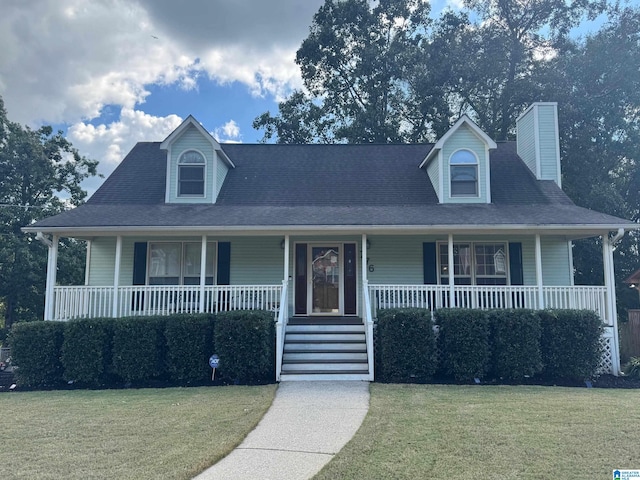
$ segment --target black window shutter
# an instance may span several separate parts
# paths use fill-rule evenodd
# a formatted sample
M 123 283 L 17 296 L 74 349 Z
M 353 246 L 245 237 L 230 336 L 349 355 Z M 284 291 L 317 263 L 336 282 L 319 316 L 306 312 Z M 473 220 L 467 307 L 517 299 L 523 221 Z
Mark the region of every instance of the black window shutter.
M 513 243 L 509 243 L 509 255 L 510 271 L 511 285 L 524 285 L 523 276 L 522 246 L 521 242 L 515 242 Z
M 230 285 L 230 242 L 218 242 L 217 272 L 217 285 Z
M 424 280 L 424 284 L 437 284 L 437 267 L 436 244 L 435 242 L 424 242 L 423 245 L 423 262 Z
M 147 248 L 147 242 L 135 242 L 134 245 L 133 277 L 132 285 L 145 285 L 146 281 Z

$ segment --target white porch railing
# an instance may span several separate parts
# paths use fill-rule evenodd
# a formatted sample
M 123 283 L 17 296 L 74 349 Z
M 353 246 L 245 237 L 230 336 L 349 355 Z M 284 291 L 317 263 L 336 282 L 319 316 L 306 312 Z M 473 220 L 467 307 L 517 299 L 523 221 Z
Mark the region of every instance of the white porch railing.
M 260 309 L 277 312 L 280 306 L 282 285 L 202 286 L 128 286 L 116 287 L 117 299 L 114 312 L 114 287 L 68 286 L 59 286 L 54 288 L 53 320 L 67 320 L 76 318 L 99 317 L 114 317 L 153 315 L 166 315 L 174 313 L 214 313 L 233 310 Z
M 455 286 L 452 293 L 449 285 L 368 285 L 372 303 L 373 316 L 377 317 L 377 309 L 415 307 L 428 309 L 432 311 L 447 307 L 491 309 L 522 308 L 532 309 L 553 308 L 589 309 L 596 312 L 603 320 L 606 325 L 612 326 L 612 319 L 607 318 L 606 311 L 607 292 L 606 287 L 594 286 L 542 286 L 542 298 L 544 303 L 540 304 L 540 289 L 536 286 Z

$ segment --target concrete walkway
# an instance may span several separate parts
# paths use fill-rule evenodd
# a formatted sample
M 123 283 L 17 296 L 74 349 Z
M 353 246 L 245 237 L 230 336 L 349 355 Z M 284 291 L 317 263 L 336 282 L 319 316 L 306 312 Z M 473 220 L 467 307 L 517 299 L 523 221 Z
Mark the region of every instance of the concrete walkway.
M 342 381 L 321 382 L 301 381 L 297 382 L 284 382 L 279 385 L 273 404 L 258 425 L 235 450 L 219 462 L 198 476 L 195 480 L 252 480 L 301 480 L 311 478 L 350 440 L 360 426 L 368 410 L 369 404 L 369 382 Z

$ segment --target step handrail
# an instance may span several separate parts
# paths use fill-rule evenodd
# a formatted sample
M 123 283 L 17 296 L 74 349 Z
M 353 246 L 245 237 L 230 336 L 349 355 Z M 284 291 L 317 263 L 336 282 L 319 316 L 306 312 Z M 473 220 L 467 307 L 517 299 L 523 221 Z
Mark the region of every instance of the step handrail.
M 367 348 L 367 355 L 369 375 L 369 380 L 374 381 L 374 353 L 373 330 L 374 325 L 372 311 L 372 304 L 370 296 L 368 281 L 364 280 L 362 285 L 363 289 L 363 316 L 365 328 L 365 336 Z
M 282 280 L 282 289 L 280 301 L 280 306 L 276 321 L 276 381 L 280 381 L 282 368 L 285 332 L 288 321 L 288 280 Z

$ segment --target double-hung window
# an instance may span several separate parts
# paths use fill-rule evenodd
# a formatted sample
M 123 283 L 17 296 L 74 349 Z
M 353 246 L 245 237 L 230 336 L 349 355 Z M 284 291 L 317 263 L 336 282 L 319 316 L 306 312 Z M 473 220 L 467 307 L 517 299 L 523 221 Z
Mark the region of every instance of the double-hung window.
M 506 243 L 469 243 L 455 243 L 453 247 L 454 267 L 454 284 L 459 285 L 507 285 L 508 279 L 508 261 Z M 439 267 L 441 284 L 448 284 L 449 280 L 448 249 L 448 244 L 442 242 L 439 246 Z
M 450 158 L 450 193 L 452 197 L 476 197 L 479 195 L 478 184 L 478 160 L 475 154 L 471 150 L 461 149 L 453 153 Z
M 149 285 L 199 285 L 201 272 L 201 243 L 195 242 L 157 242 L 149 244 L 148 279 Z M 205 284 L 214 285 L 214 273 L 216 246 L 215 242 L 208 242 L 207 246 L 205 280 Z
M 205 160 L 202 154 L 194 150 L 190 150 L 183 153 L 180 157 L 178 163 L 178 196 L 187 197 L 201 197 L 205 195 Z

